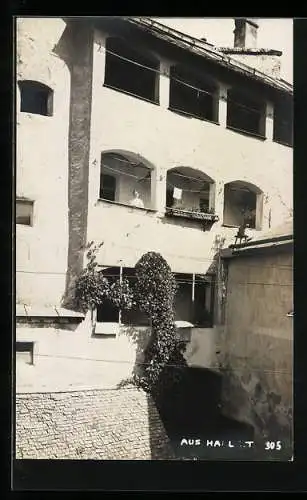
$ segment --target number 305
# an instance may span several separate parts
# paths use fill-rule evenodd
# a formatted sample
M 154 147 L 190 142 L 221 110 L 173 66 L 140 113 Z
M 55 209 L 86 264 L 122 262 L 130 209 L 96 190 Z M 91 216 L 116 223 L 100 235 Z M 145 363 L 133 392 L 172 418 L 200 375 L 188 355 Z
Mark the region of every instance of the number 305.
M 279 441 L 276 442 L 272 441 L 267 441 L 265 444 L 265 450 L 275 450 L 273 449 L 280 450 L 281 448 L 281 442 Z

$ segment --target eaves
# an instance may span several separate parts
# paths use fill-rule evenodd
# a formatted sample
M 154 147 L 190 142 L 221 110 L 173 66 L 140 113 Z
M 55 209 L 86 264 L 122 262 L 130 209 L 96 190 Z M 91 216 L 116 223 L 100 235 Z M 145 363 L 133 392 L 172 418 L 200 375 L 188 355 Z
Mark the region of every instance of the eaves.
M 275 79 L 245 64 L 240 62 L 228 55 L 224 54 L 219 50 L 207 43 L 168 27 L 148 17 L 123 17 L 123 19 L 134 25 L 135 25 L 159 38 L 204 58 L 215 62 L 219 65 L 258 81 L 270 87 L 287 93 L 293 96 L 293 88 L 291 84 L 282 80 Z

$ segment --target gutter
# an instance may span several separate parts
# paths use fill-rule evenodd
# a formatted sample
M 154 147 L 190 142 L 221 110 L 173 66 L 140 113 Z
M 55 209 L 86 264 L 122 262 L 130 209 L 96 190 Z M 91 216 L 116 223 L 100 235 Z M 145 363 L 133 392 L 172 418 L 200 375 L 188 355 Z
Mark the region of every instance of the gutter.
M 280 80 L 277 80 L 253 68 L 232 58 L 228 55 L 224 54 L 219 50 L 211 46 L 205 42 L 201 42 L 197 39 L 182 33 L 172 28 L 167 27 L 160 23 L 149 18 L 143 17 L 123 17 L 123 19 L 145 30 L 149 31 L 153 34 L 161 38 L 167 39 L 171 42 L 200 56 L 217 62 L 218 64 L 259 81 L 269 86 L 293 95 L 293 88 L 291 84 Z
M 287 239 L 275 241 L 268 240 L 266 241 L 250 243 L 250 245 L 235 246 L 233 245 L 221 251 L 221 257 L 225 259 L 231 258 L 252 252 L 259 250 L 279 247 L 287 245 L 293 245 L 293 238 L 286 237 Z
M 263 244 L 277 242 L 283 242 L 293 240 L 293 235 L 282 235 L 284 236 L 279 236 L 268 238 L 261 239 L 247 242 L 242 244 L 229 246 L 229 248 L 239 249 L 243 249 L 247 247 L 251 247 Z

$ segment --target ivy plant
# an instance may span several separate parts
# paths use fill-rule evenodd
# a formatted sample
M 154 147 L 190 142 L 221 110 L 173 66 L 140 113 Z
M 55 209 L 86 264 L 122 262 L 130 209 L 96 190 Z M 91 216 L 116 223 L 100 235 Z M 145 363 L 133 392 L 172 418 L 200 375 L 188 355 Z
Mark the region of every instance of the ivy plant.
M 76 288 L 75 292 L 78 307 L 83 311 L 92 310 L 103 303 L 107 300 L 109 301 L 117 307 L 123 309 L 130 309 L 133 304 L 133 295 L 129 285 L 129 282 L 125 279 L 121 281 L 118 279 L 111 282 L 104 276 L 102 271 L 99 269 L 97 261 L 97 253 L 103 244 L 94 245 L 94 242 L 90 242 L 87 247 L 87 264 L 76 280 Z
M 165 260 L 159 253 L 153 252 L 148 252 L 142 256 L 135 266 L 135 272 L 137 280 L 134 293 L 135 301 L 139 308 L 148 315 L 151 325 L 151 337 L 144 353 L 144 368 L 142 374 L 135 376 L 135 382 L 148 392 L 159 395 L 174 383 L 179 371 L 173 370 L 174 366 L 179 367 L 181 363 L 185 363 L 182 354 L 182 346 L 178 341 L 176 335 L 176 330 L 174 322 L 174 299 L 176 291 L 176 282 L 169 266 Z

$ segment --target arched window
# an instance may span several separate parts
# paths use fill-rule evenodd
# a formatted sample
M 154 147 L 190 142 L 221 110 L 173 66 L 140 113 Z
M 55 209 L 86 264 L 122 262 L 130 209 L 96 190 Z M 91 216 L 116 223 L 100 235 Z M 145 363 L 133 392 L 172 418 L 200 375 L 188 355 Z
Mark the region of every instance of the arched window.
M 203 222 L 206 221 L 209 228 L 219 219 L 215 215 L 215 184 L 212 178 L 211 178 L 203 172 L 189 167 L 176 167 L 168 171 L 167 175 L 166 198 L 166 215 L 172 217 L 180 217 L 180 218 Z
M 208 213 L 214 213 L 214 180 L 201 171 L 188 167 L 175 167 L 177 168 L 170 169 L 167 174 L 167 184 L 166 203 L 167 207 L 181 206 L 187 210 L 195 211 L 199 210 Z
M 148 161 L 136 154 L 126 151 L 115 150 L 102 153 L 101 158 L 100 181 L 100 186 L 99 199 L 137 207 L 140 208 L 152 208 L 151 197 L 151 174 L 153 170 L 153 166 Z
M 170 103 L 169 107 L 173 111 L 179 112 L 196 118 L 210 120 L 208 121 L 218 122 L 218 102 L 217 87 L 215 83 L 207 80 L 202 76 L 194 74 L 190 69 L 179 67 L 181 66 L 172 66 L 170 73 Z
M 113 88 L 156 103 L 159 103 L 159 80 L 157 71 L 159 70 L 159 62 L 152 56 L 140 52 L 134 48 L 128 46 L 126 41 L 116 38 L 107 38 L 106 44 L 105 85 Z
M 224 185 L 224 206 L 223 225 L 231 227 L 238 227 L 245 222 L 249 225 L 250 228 L 261 229 L 262 223 L 262 216 L 263 194 L 261 190 L 256 186 L 250 183 L 242 181 L 234 181 Z
M 48 116 L 52 116 L 53 112 L 53 90 L 47 86 L 39 82 L 35 81 L 28 80 L 18 81 L 18 83 L 20 90 L 20 111 L 23 112 Z

